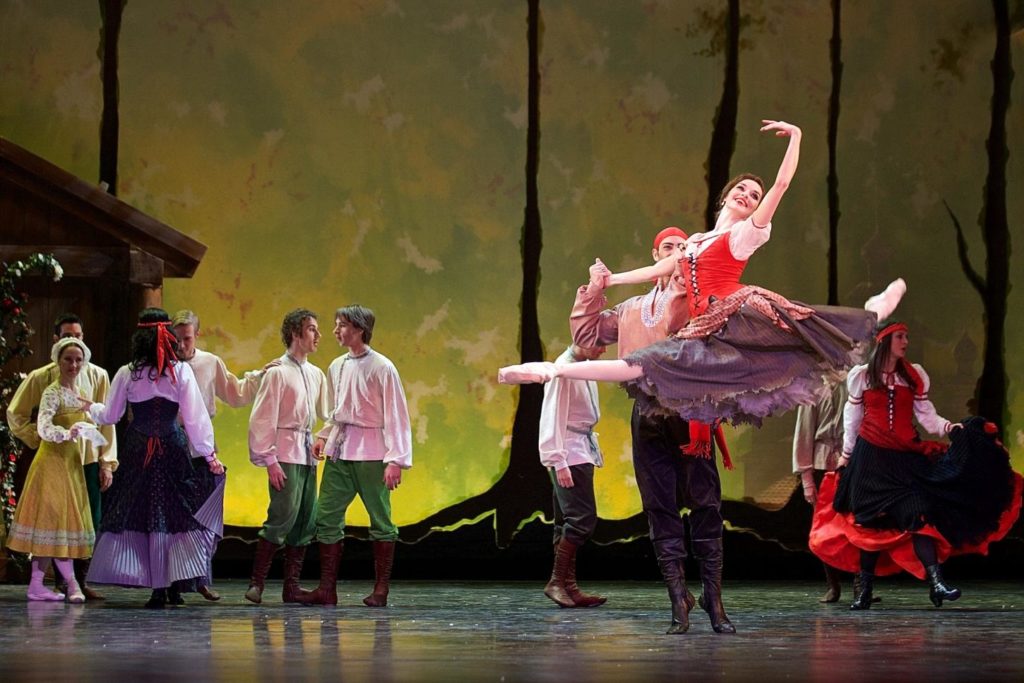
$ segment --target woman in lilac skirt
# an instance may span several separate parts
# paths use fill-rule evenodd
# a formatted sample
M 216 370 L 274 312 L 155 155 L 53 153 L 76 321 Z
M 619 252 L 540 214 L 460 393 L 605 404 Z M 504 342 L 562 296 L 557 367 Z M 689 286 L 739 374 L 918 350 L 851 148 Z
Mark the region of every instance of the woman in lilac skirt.
M 140 313 L 138 329 L 132 337 L 132 362 L 118 370 L 112 382 L 107 403 L 89 405 L 90 416 L 100 424 L 114 424 L 131 408 L 131 419 L 125 427 L 123 451 L 117 479 L 104 496 L 104 514 L 87 580 L 94 583 L 153 589 L 147 608 L 180 602 L 178 589 L 192 580 L 207 578 L 209 561 L 223 528 L 224 467 L 216 457 L 212 425 L 190 366 L 175 359 L 176 340 L 170 330 L 169 316 L 162 309 L 150 308 Z M 190 441 L 202 458 L 191 458 Z

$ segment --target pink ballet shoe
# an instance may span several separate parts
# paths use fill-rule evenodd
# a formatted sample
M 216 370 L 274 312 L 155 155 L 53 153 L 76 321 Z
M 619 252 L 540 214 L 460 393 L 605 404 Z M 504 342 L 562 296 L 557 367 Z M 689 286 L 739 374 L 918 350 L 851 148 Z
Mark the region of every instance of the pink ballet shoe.
M 864 307 L 868 311 L 876 313 L 879 322 L 883 321 L 892 315 L 907 290 L 907 286 L 905 282 L 902 278 L 898 278 L 892 282 L 880 293 L 871 297 L 865 302 Z
M 72 583 L 69 583 L 66 596 L 66 602 L 73 604 L 84 604 L 87 598 L 77 583 L 76 581 Z
M 499 369 L 498 380 L 500 384 L 514 384 L 545 383 L 557 376 L 557 369 L 554 363 L 548 362 L 529 362 L 522 364 L 509 366 Z
M 30 586 L 27 592 L 27 599 L 30 601 L 37 601 L 56 602 L 65 600 L 65 594 L 54 592 L 44 587 L 37 587 L 29 585 Z

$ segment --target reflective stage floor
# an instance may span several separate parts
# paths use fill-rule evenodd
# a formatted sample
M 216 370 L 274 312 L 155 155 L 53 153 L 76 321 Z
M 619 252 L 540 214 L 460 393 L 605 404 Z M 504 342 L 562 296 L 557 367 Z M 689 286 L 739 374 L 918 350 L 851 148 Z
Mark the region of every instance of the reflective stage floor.
M 731 582 L 725 586 L 726 607 L 739 633 L 716 636 L 703 613 L 695 609 L 689 634 L 665 636 L 670 617 L 665 589 L 656 583 L 588 583 L 583 588 L 609 596 L 606 606 L 585 610 L 560 609 L 544 597 L 540 583 L 395 582 L 388 609 L 370 609 L 361 604 L 370 582 L 339 582 L 339 608 L 304 608 L 280 604 L 280 582 L 269 582 L 263 606 L 244 602 L 244 581 L 218 582 L 222 600 L 213 604 L 191 594 L 185 606 L 150 611 L 142 607 L 149 592 L 106 588 L 107 601 L 78 605 L 25 602 L 23 585 L 0 585 L 0 681 L 265 681 L 288 680 L 401 681 L 594 681 L 737 680 L 891 681 L 1024 680 L 1024 583 L 959 583 L 965 596 L 936 610 L 928 601 L 926 584 L 903 580 L 880 580 L 875 587 L 883 601 L 867 612 L 849 613 L 849 586 L 840 604 L 818 605 L 821 583 Z

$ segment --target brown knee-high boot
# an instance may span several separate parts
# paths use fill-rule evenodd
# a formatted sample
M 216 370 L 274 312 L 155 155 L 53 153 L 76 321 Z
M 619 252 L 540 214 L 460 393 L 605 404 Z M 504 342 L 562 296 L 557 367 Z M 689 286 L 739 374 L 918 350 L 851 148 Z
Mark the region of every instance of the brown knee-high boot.
M 302 589 L 299 583 L 307 546 L 286 546 L 284 556 L 282 602 L 287 603 L 300 603 L 299 596 L 311 592 Z
M 602 605 L 607 602 L 607 598 L 599 595 L 588 594 L 580 590 L 577 584 L 576 573 L 576 562 L 577 556 L 573 555 L 564 583 L 565 591 L 574 603 L 576 607 L 594 607 Z
M 301 604 L 320 605 L 337 605 L 337 589 L 336 585 L 338 569 L 343 549 L 343 540 L 335 543 L 319 543 L 320 563 L 320 582 L 318 587 L 310 592 L 303 592 L 296 596 L 296 602 Z
M 834 603 L 839 601 L 841 597 L 841 587 L 839 571 L 827 564 L 823 563 L 823 567 L 825 572 L 827 587 L 825 594 L 818 601 L 822 603 Z
M 249 587 L 245 594 L 245 598 L 251 602 L 258 604 L 262 603 L 262 595 L 265 583 L 273 557 L 280 546 L 269 542 L 261 537 L 257 541 L 257 545 Z
M 563 537 L 555 547 L 554 565 L 551 577 L 544 590 L 545 595 L 561 607 L 568 608 L 576 607 L 576 604 L 567 592 L 565 583 L 568 575 L 569 569 L 575 561 L 577 546 Z
M 375 607 L 383 607 L 387 605 L 387 600 L 395 550 L 395 541 L 373 541 L 373 548 L 376 582 L 371 595 L 364 597 L 363 602 L 366 606 Z

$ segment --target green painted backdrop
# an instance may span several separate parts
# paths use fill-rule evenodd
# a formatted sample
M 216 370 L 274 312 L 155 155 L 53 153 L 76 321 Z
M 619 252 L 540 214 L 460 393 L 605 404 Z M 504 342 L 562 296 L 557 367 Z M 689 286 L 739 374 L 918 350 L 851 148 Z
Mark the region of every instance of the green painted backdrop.
M 379 315 L 374 346 L 397 362 L 414 416 L 415 465 L 394 503 L 398 524 L 410 524 L 489 488 L 505 469 L 517 390 L 495 385 L 496 367 L 518 360 L 519 243 L 525 197 L 527 50 L 526 3 L 501 0 L 230 1 L 128 0 L 120 37 L 120 198 L 210 246 L 196 277 L 166 283 L 166 308 L 193 307 L 203 319 L 202 345 L 241 372 L 281 353 L 277 331 L 282 315 L 296 305 L 318 310 L 329 328 L 335 307 L 361 301 Z M 863 0 L 844 3 L 842 108 L 839 121 L 840 299 L 853 306 L 898 274 L 911 284 L 900 314 L 913 326 L 913 355 L 932 375 L 937 408 L 950 418 L 962 416 L 981 368 L 982 306 L 959 267 L 946 201 L 965 226 L 976 269 L 985 259 L 977 224 L 985 176 L 994 44 L 991 3 Z M 645 263 L 653 234 L 668 223 L 698 230 L 706 197 L 703 169 L 722 83 L 721 16 L 725 3 L 691 1 L 542 0 L 540 200 L 543 239 L 539 321 L 548 358 L 568 344 L 567 310 L 595 255 L 620 268 Z M 801 300 L 825 302 L 826 282 L 830 2 L 753 0 L 742 2 L 739 121 L 733 167 L 773 177 L 785 143 L 757 133 L 761 117 L 796 121 L 805 131 L 800 170 L 776 218 L 772 241 L 754 257 L 745 278 Z M 0 0 L 0 134 L 86 179 L 98 178 L 100 104 L 98 2 Z M 737 469 L 722 476 L 727 498 L 772 503 L 789 491 L 791 414 L 731 434 Z M 626 518 L 640 511 L 630 461 L 628 402 L 618 388 L 603 390 L 600 432 L 608 466 L 598 475 L 598 504 L 604 518 Z M 245 445 L 246 410 L 222 409 L 214 425 L 230 471 L 227 522 L 256 526 L 266 505 L 265 474 L 248 464 Z M 1018 468 L 1024 464 L 1024 372 L 1021 258 L 1012 254 L 1007 351 L 1010 421 L 1007 432 Z M 1010 219 L 1014 245 L 1024 241 L 1024 172 L 1020 154 L 1024 120 L 1016 106 L 1008 118 Z M 1010 4 L 1018 28 L 1012 43 L 1015 72 L 1024 73 L 1020 2 Z M 328 336 L 312 360 L 325 369 L 339 349 Z M 366 524 L 361 508 L 350 523 Z

